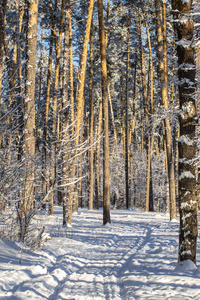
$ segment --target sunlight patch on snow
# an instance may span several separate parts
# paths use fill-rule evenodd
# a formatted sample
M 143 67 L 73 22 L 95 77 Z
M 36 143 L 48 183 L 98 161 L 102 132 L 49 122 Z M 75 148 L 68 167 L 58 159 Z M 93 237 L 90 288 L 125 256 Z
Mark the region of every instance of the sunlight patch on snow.
M 66 276 L 66 272 L 59 268 L 54 270 L 53 271 L 51 274 L 56 277 L 59 281 L 62 281 Z
M 47 268 L 45 267 L 39 266 L 41 265 L 38 265 L 31 267 L 31 271 L 33 275 L 42 275 L 47 274 Z
M 78 278 L 78 281 L 89 282 L 93 282 L 95 280 L 97 283 L 98 281 L 101 282 L 103 281 L 103 277 L 99 275 L 98 277 L 94 276 L 96 275 L 90 274 L 85 273 L 81 274 L 74 273 L 70 275 L 69 278 L 71 280 L 77 280 Z

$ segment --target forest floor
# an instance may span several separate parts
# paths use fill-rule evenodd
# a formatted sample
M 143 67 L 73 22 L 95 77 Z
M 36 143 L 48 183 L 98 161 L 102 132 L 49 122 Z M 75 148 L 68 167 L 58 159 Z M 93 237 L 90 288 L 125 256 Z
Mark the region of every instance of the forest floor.
M 84 209 L 80 209 L 79 213 L 73 216 L 72 228 L 63 228 L 62 223 L 62 211 L 61 207 L 55 207 L 55 214 L 51 217 L 42 214 L 38 216 L 38 222 L 44 222 L 46 231 L 51 237 L 40 250 L 35 251 L 25 248 L 19 243 L 13 243 L 0 239 L 0 299 L 22 299 L 26 300 L 43 299 L 54 300 L 58 299 L 85 300 L 150 299 L 154 300 L 169 299 L 200 299 L 200 242 L 198 237 L 197 262 L 197 268 L 191 261 L 187 261 L 181 266 L 177 265 L 178 234 L 179 224 L 175 221 L 170 222 L 168 214 L 156 213 L 147 213 L 135 210 L 111 210 L 112 224 L 102 226 L 102 211 L 88 211 Z

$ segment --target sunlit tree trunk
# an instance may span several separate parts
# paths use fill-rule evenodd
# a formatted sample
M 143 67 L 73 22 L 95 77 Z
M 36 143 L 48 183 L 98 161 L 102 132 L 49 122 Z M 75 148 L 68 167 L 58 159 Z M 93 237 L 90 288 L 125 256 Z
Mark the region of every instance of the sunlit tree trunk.
M 90 41 L 90 69 L 89 88 L 89 105 L 90 109 L 89 124 L 89 137 L 90 141 L 89 158 L 89 202 L 88 209 L 91 210 L 93 209 L 93 205 L 94 183 L 94 163 L 93 138 L 93 92 L 93 29 L 91 26 Z
M 76 105 L 77 109 L 76 116 L 76 124 L 75 128 L 76 132 L 75 144 L 75 148 L 77 148 L 79 144 L 79 140 L 80 130 L 82 119 L 84 104 L 83 98 L 84 94 L 85 78 L 86 68 L 87 58 L 88 48 L 90 33 L 92 18 L 94 2 L 94 0 L 90 0 L 89 2 L 87 18 L 85 30 L 85 31 L 82 54 L 80 60 L 78 79 L 76 97 Z M 75 206 L 78 207 L 78 199 L 77 194 L 74 199 L 74 189 L 72 185 L 71 187 L 68 203 L 68 209 L 67 224 L 71 225 L 72 216 L 72 212 L 73 198 L 75 202 L 76 200 L 76 202 Z M 70 175 L 72 183 L 75 178 L 76 170 L 76 165 L 77 159 L 75 154 L 75 158 L 71 168 L 71 173 Z
M 196 180 L 195 167 L 193 162 L 196 152 L 195 132 L 196 120 L 195 96 L 196 88 L 195 78 L 196 70 L 193 38 L 194 40 L 194 26 L 193 21 L 190 15 L 193 1 L 188 1 L 172 0 L 172 8 L 174 13 L 175 27 L 177 42 L 178 70 L 179 86 L 179 101 L 181 113 L 179 117 L 180 125 L 179 150 L 179 191 L 180 219 L 179 242 L 179 261 L 184 261 L 188 259 L 196 263 L 196 247 L 198 231 L 197 220 L 197 207 L 196 184 Z
M 37 27 L 38 5 L 38 0 L 28 0 L 28 26 L 27 37 L 26 52 L 27 56 L 26 69 L 26 81 L 25 92 L 24 115 L 24 144 L 23 157 L 27 160 L 25 164 L 26 179 L 26 183 L 24 187 L 24 201 L 23 208 L 26 215 L 29 212 L 33 204 L 34 198 L 34 171 L 35 141 L 35 86 L 36 64 L 36 55 L 37 33 Z
M 70 87 L 69 94 L 70 113 L 70 117 L 69 124 L 71 124 L 70 129 L 71 135 L 73 135 L 74 131 L 74 124 L 75 120 L 74 115 L 74 87 L 73 80 L 74 82 L 73 75 L 73 53 L 72 36 L 72 32 L 71 11 L 71 0 L 67 0 L 67 6 L 66 15 L 68 26 L 68 32 L 69 38 L 68 42 L 69 60 L 69 83 Z M 65 196 L 66 210 L 66 214 L 65 221 L 66 219 L 66 224 L 71 225 L 72 217 L 72 211 L 74 195 L 74 185 L 73 181 L 75 180 L 75 176 L 76 172 L 75 161 L 74 163 L 70 169 L 69 178 L 71 184 L 70 184 L 68 196 L 66 193 Z M 76 150 L 72 151 L 71 156 L 75 155 L 75 151 Z
M 83 98 L 84 94 L 85 78 L 86 68 L 87 58 L 88 48 L 92 19 L 94 0 L 90 0 L 89 3 L 87 19 L 86 25 L 85 32 L 83 47 L 80 63 L 78 79 L 77 90 L 76 100 L 77 102 L 77 113 L 76 118 L 77 116 L 76 125 L 76 129 L 77 133 L 78 133 L 80 129 L 82 116 L 83 112 Z M 78 135 L 76 140 L 77 140 L 76 144 L 78 144 Z
M 108 106 L 107 73 L 106 48 L 106 43 L 104 25 L 103 8 L 103 4 L 102 0 L 98 0 L 98 8 L 99 30 L 100 47 L 101 57 L 101 66 L 102 88 L 102 94 L 103 116 L 103 224 L 111 223 L 110 214 L 110 191 L 109 184 L 110 186 L 109 165 L 109 119 Z
M 175 160 L 173 146 L 172 135 L 172 131 L 170 121 L 168 118 L 165 121 L 166 131 L 167 153 L 167 161 L 171 166 L 168 167 L 169 175 L 168 174 L 169 180 L 169 188 L 170 208 L 170 219 L 177 219 L 176 210 L 176 189 L 175 168 Z M 162 33 L 163 31 L 163 43 L 164 65 L 164 85 L 167 86 L 167 97 L 164 104 L 164 108 L 168 109 L 169 108 L 169 104 L 168 83 L 168 69 L 167 48 L 167 29 L 166 18 L 167 20 L 166 13 L 166 3 L 162 1 L 162 12 L 163 28 Z M 169 146 L 170 141 L 171 143 L 171 149 Z M 170 160 L 170 152 L 171 154 L 171 163 Z
M 163 36 L 163 30 L 166 33 L 166 27 L 165 22 L 164 25 L 165 25 L 164 30 L 162 28 L 162 15 L 161 4 L 160 0 L 156 0 L 156 14 L 157 18 L 156 19 L 157 41 L 157 45 L 158 67 L 161 86 L 161 92 L 162 104 L 165 110 L 167 111 L 169 107 L 168 94 L 167 58 L 167 53 L 164 53 Z M 167 116 L 164 120 L 165 131 L 166 141 L 167 161 L 168 169 L 169 191 L 170 203 L 170 219 L 176 219 L 176 201 L 175 182 L 174 159 L 173 146 L 172 148 L 171 126 L 169 118 Z M 165 16 L 165 11 L 164 14 Z
M 81 125 L 83 126 L 84 114 L 84 106 L 85 102 L 84 97 L 85 79 L 87 60 L 88 47 L 92 22 L 93 8 L 94 4 L 94 0 L 90 0 L 88 8 L 87 18 L 84 38 L 83 47 L 80 60 L 79 69 L 78 80 L 76 98 L 77 104 L 76 125 L 76 135 L 77 133 L 76 142 L 76 147 L 78 147 L 78 144 L 82 142 L 83 140 L 83 129 Z M 82 153 L 81 154 L 79 158 L 80 162 L 78 170 L 79 177 L 80 175 L 81 177 L 82 171 L 81 161 L 83 160 Z M 78 208 L 78 197 L 75 197 L 74 201 L 75 203 L 75 209 L 77 212 Z M 82 193 L 82 179 L 80 176 L 79 179 L 80 177 L 79 186 L 80 193 Z

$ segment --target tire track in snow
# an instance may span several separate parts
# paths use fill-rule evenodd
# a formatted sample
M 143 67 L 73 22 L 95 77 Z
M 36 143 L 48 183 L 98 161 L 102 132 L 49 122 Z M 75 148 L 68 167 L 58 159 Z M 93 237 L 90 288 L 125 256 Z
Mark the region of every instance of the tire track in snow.
M 125 290 L 121 281 L 121 277 L 123 276 L 132 260 L 138 253 L 139 252 L 145 247 L 149 240 L 152 232 L 152 229 L 145 229 L 143 235 L 138 237 L 139 238 L 135 241 L 130 242 L 128 246 L 128 249 L 120 260 L 119 262 L 120 266 L 119 268 L 114 267 L 112 271 L 112 275 L 111 276 L 110 275 L 111 279 L 114 274 L 116 277 L 116 284 L 118 287 L 119 293 L 118 297 L 113 293 L 112 292 L 112 286 L 109 282 L 105 284 L 105 295 L 107 295 L 108 296 L 104 298 L 107 300 L 120 299 L 126 299 Z
M 98 299 L 115 300 L 124 298 L 124 289 L 120 278 L 123 275 L 131 261 L 139 251 L 143 249 L 148 242 L 152 229 L 145 229 L 140 237 L 129 239 L 127 243 L 127 237 L 119 236 L 116 240 L 116 234 L 114 242 L 113 240 L 106 242 L 107 251 L 96 257 L 95 256 L 96 252 L 93 252 L 93 257 L 79 269 L 76 273 L 72 273 L 68 276 L 64 278 L 56 288 L 54 292 L 49 299 L 51 300 L 60 299 L 72 299 L 74 294 L 75 299 L 79 299 L 78 293 L 83 285 L 88 295 L 95 295 L 92 297 L 87 296 L 87 299 Z M 70 295 L 71 298 L 61 298 L 66 294 Z M 118 251 L 118 259 L 113 259 Z M 101 246 L 105 249 L 105 243 Z M 127 249 L 124 253 L 124 246 Z M 66 258 L 63 255 L 63 260 Z M 105 259 L 103 262 L 103 256 Z
M 37 286 L 42 284 L 44 292 L 42 299 L 47 299 L 52 300 L 61 299 L 80 300 L 78 299 L 97 300 L 112 300 L 125 299 L 125 290 L 121 279 L 132 260 L 145 246 L 148 242 L 152 230 L 148 228 L 148 225 L 140 227 L 140 224 L 136 222 L 131 230 L 133 236 L 130 236 L 130 227 L 127 227 L 127 224 L 110 227 L 110 232 L 98 228 L 93 232 L 94 236 L 90 235 L 90 242 L 86 243 L 83 237 L 81 245 L 82 234 L 88 235 L 80 230 L 77 234 L 79 234 L 78 241 L 71 241 L 77 243 L 75 247 L 88 247 L 88 254 L 85 258 L 86 248 L 81 255 L 80 251 L 74 252 L 74 256 L 66 252 L 58 256 L 56 261 L 52 261 L 52 265 L 48 267 L 47 274 L 38 275 L 27 280 L 21 283 L 17 289 L 13 290 L 13 295 L 17 296 L 23 294 L 32 281 L 32 294 L 37 295 Z M 99 246 L 95 245 L 94 241 L 99 241 Z M 137 235 L 134 235 L 134 226 L 136 229 Z
M 141 255 L 141 251 L 145 253 L 145 248 L 148 244 L 151 237 L 152 233 L 154 229 L 150 228 L 147 228 L 145 231 L 145 235 L 143 238 L 141 237 L 138 242 L 138 246 L 136 248 L 134 244 L 133 247 L 129 256 L 129 257 L 126 258 L 126 260 L 121 269 L 118 280 L 118 284 L 120 285 L 120 299 L 125 299 L 123 300 L 129 299 L 126 295 L 126 290 L 122 279 L 123 277 L 126 273 L 129 268 L 130 268 L 132 261 L 133 260 L 139 255 Z M 133 297 L 132 299 L 134 299 Z

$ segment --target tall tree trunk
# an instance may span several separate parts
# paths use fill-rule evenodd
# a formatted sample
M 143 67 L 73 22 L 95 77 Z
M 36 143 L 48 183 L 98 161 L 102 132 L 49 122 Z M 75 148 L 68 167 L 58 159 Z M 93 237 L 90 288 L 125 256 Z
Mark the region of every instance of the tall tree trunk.
M 136 62 L 134 66 L 134 70 L 133 79 L 134 77 L 133 84 L 133 104 L 132 109 L 133 115 L 131 124 L 130 137 L 129 136 L 130 143 L 134 143 L 135 128 L 136 122 L 136 115 L 135 111 L 136 101 L 136 86 L 137 70 L 137 64 Z
M 99 184 L 100 178 L 100 170 L 99 172 L 100 166 L 100 151 L 101 137 L 102 119 L 102 101 L 100 101 L 99 105 L 99 109 L 98 126 L 97 131 L 96 144 L 95 159 L 96 170 L 95 183 L 95 208 L 98 209 L 99 209 L 99 202 L 100 188 Z
M 38 99 L 38 106 L 37 110 L 36 127 L 36 137 L 38 140 L 39 132 L 40 115 L 41 101 L 42 84 L 43 65 L 43 26 L 41 26 L 41 39 L 40 52 L 40 56 L 39 67 L 40 71 L 39 76 L 39 82 Z M 37 141 L 36 142 L 38 145 Z
M 126 120 L 125 131 L 125 173 L 126 191 L 126 207 L 128 210 L 130 206 L 129 191 L 129 121 L 128 117 L 129 101 L 129 69 L 130 45 L 130 13 L 129 11 L 128 19 L 127 38 L 127 52 L 126 71 L 126 96 L 125 115 Z
M 26 51 L 27 55 L 26 70 L 26 83 L 25 92 L 24 115 L 24 149 L 23 156 L 27 159 L 26 166 L 26 184 L 24 187 L 24 201 L 23 208 L 26 215 L 27 215 L 31 208 L 34 200 L 34 171 L 35 141 L 35 86 L 36 64 L 36 55 L 37 33 L 37 26 L 38 4 L 38 0 L 28 0 L 28 23 L 27 40 Z
M 58 112 L 58 124 L 57 128 L 58 134 L 58 141 L 59 139 L 58 147 L 63 150 L 63 140 L 64 136 L 63 131 L 64 128 L 63 123 L 63 107 L 64 107 L 63 103 L 64 85 L 63 87 L 64 67 L 64 59 L 62 59 L 62 62 L 63 68 L 60 68 L 59 75 L 59 76 L 60 98 Z M 63 203 L 63 184 L 62 186 L 63 178 L 63 151 L 60 151 L 58 159 L 57 168 L 57 176 L 58 180 L 57 185 L 58 186 L 57 193 L 57 203 L 58 205 L 62 205 Z M 64 48 L 62 52 L 62 57 L 64 57 Z
M 68 220 L 69 216 L 69 211 L 71 211 L 71 208 L 69 208 L 69 194 L 67 191 L 67 187 L 69 182 L 68 165 L 68 159 L 70 158 L 67 150 L 66 148 L 63 154 L 63 178 L 64 188 L 63 195 L 64 193 L 62 200 L 63 198 L 63 225 L 67 225 Z M 64 130 L 63 131 L 63 136 L 66 144 L 69 138 L 69 117 L 67 109 L 64 109 L 63 112 L 63 126 Z
M 77 150 L 77 148 L 79 144 L 79 137 L 81 124 L 84 105 L 83 97 L 84 95 L 85 78 L 86 68 L 87 58 L 88 46 L 90 34 L 91 25 L 93 12 L 94 0 L 90 0 L 89 2 L 87 18 L 84 37 L 83 48 L 81 57 L 80 61 L 78 79 L 77 87 L 76 100 L 77 111 L 76 116 L 76 122 L 75 131 L 76 129 L 75 147 Z M 68 207 L 69 209 L 67 219 L 67 224 L 71 226 L 72 214 L 72 207 L 74 195 L 74 189 L 69 191 L 71 192 L 70 193 L 68 203 Z M 71 172 L 70 176 L 72 181 L 74 180 L 76 172 L 76 165 L 77 159 L 75 154 L 75 158 L 74 161 L 72 165 Z M 76 194 L 76 198 L 75 201 L 77 202 L 74 206 L 78 207 L 78 198 Z M 73 188 L 72 185 L 71 188 Z
M 145 74 L 144 56 L 143 52 L 142 37 L 142 27 L 140 15 L 139 8 L 136 9 L 137 13 L 138 24 L 139 36 L 139 43 L 140 55 L 141 73 L 141 77 L 143 96 L 143 101 L 145 124 L 145 140 L 146 156 L 147 158 L 146 163 L 147 167 L 146 182 L 146 193 L 145 210 L 148 211 L 152 211 L 153 209 L 153 202 L 151 190 L 152 185 L 151 184 L 151 145 L 150 132 L 148 128 L 149 123 L 149 119 L 148 114 L 149 116 L 148 101 L 147 88 Z
M 70 125 L 68 108 L 70 108 L 70 118 L 73 125 L 74 119 L 73 117 L 74 115 L 74 102 L 72 107 L 70 103 L 70 94 L 68 92 L 68 88 L 69 80 L 72 81 L 72 87 L 70 83 L 70 92 L 72 88 L 72 96 L 73 94 L 73 52 L 70 46 L 72 38 L 71 25 L 71 4 L 70 0 L 68 0 L 66 4 L 65 23 L 65 28 L 64 30 L 65 34 L 64 43 L 64 65 L 63 88 L 63 108 L 62 112 L 63 118 L 62 117 L 63 134 L 65 141 L 66 145 L 64 149 L 63 158 L 63 179 L 64 189 L 62 198 L 63 202 L 63 225 L 67 225 L 68 203 L 69 197 L 69 193 L 67 190 L 67 188 L 69 181 L 68 166 L 69 168 L 68 162 L 70 155 L 68 152 L 68 147 L 67 142 L 69 138 L 70 129 L 69 124 Z M 74 130 L 72 125 L 71 130 Z M 71 185 L 69 189 L 72 189 Z
M 73 69 L 73 53 L 72 34 L 72 30 L 71 11 L 71 0 L 67 0 L 67 10 L 66 15 L 68 26 L 68 32 L 67 34 L 69 35 L 68 44 L 67 46 L 69 50 L 69 74 L 70 92 L 69 96 L 70 98 L 70 116 L 71 124 L 73 124 L 75 119 L 74 116 L 74 88 Z M 73 132 L 74 124 L 71 128 L 71 132 L 73 135 Z
M 108 100 L 110 112 L 111 117 L 112 121 L 114 135 L 115 143 L 117 142 L 117 134 L 116 129 L 114 116 L 113 109 L 112 101 L 111 97 L 110 84 L 109 82 L 108 84 Z M 113 149 L 113 153 L 115 149 L 115 148 L 114 146 Z
M 77 196 L 78 194 L 78 199 L 75 198 L 75 200 L 73 204 L 73 210 L 76 212 L 78 212 L 78 208 L 81 207 L 83 207 L 83 179 L 82 181 L 83 173 L 83 153 L 81 153 L 78 159 L 79 159 L 78 164 L 78 189 Z M 80 145 L 84 144 L 83 143 L 83 138 L 84 140 L 83 133 L 83 125 L 80 130 Z M 82 121 L 82 123 L 84 119 L 84 115 Z
M 72 37 L 72 33 L 71 12 L 71 0 L 68 0 L 67 2 L 66 17 L 68 25 L 68 28 L 67 33 L 69 36 L 69 38 L 67 42 L 67 46 L 69 53 L 69 81 L 70 89 L 69 94 L 70 114 L 70 118 L 69 122 L 71 126 L 70 127 L 71 135 L 73 135 L 74 131 L 74 124 L 75 120 L 74 115 L 74 100 L 73 69 L 73 56 Z M 64 220 L 63 224 L 71 225 L 72 217 L 72 210 L 74 195 L 74 184 L 73 182 L 75 178 L 76 170 L 75 162 L 74 162 L 71 167 L 69 176 L 70 182 L 69 192 L 67 195 L 65 192 L 64 201 Z M 75 155 L 75 151 L 73 151 L 70 156 Z M 66 174 L 65 177 L 66 179 Z
M 93 138 L 93 29 L 91 25 L 90 42 L 90 69 L 89 88 L 89 104 L 90 108 L 89 127 L 89 139 L 90 143 L 89 156 L 89 200 L 88 209 L 91 210 L 93 209 L 93 205 L 94 183 L 94 163 Z
M 165 121 L 166 131 L 167 153 L 168 159 L 168 164 L 170 163 L 171 165 L 168 170 L 169 172 L 169 182 L 170 208 L 170 219 L 177 219 L 176 210 L 176 189 L 175 168 L 175 160 L 173 146 L 172 135 L 172 131 L 170 121 L 168 118 Z M 167 34 L 166 13 L 166 3 L 162 1 L 162 12 L 163 28 L 162 33 L 163 31 L 163 43 L 164 65 L 164 85 L 167 86 L 167 98 L 165 97 L 164 109 L 168 109 L 169 108 L 169 104 L 168 85 L 168 70 L 167 49 Z M 171 147 L 169 147 L 168 143 L 170 143 L 171 141 Z M 171 162 L 169 161 L 171 157 Z M 170 155 L 171 152 L 171 156 Z
M 180 216 L 179 245 L 179 261 L 184 261 L 188 259 L 196 263 L 196 247 L 198 231 L 197 220 L 197 204 L 195 167 L 193 163 L 196 152 L 196 144 L 194 139 L 195 135 L 196 117 L 195 95 L 196 89 L 195 77 L 196 69 L 194 51 L 194 44 L 193 40 L 194 36 L 194 26 L 193 21 L 190 15 L 193 1 L 179 1 L 172 0 L 172 7 L 174 14 L 175 26 L 175 30 L 177 37 L 178 74 L 179 82 L 179 101 L 181 113 L 179 118 L 180 124 L 179 151 L 179 194 Z
M 162 17 L 161 2 L 160 0 L 156 0 L 156 14 L 157 18 L 156 19 L 157 41 L 157 50 L 159 75 L 160 79 L 161 87 L 161 92 L 162 104 L 165 110 L 167 111 L 169 107 L 168 99 L 167 70 L 167 64 L 166 60 L 167 53 L 165 53 L 165 60 L 164 57 L 163 34 L 162 23 Z M 164 120 L 165 131 L 166 141 L 167 161 L 168 167 L 169 192 L 170 202 L 170 219 L 176 219 L 176 203 L 175 180 L 174 159 L 173 146 L 172 148 L 171 126 L 169 118 L 167 116 Z M 166 29 L 164 27 L 164 32 Z
M 106 49 L 106 43 L 104 25 L 103 8 L 103 4 L 102 0 L 98 0 L 98 8 L 99 30 L 100 47 L 101 57 L 101 66 L 102 88 L 102 93 L 103 115 L 103 224 L 111 223 L 110 214 L 110 189 L 109 184 L 110 186 L 109 165 L 109 124 L 108 101 L 107 78 L 107 72 Z
M 3 68 L 3 62 L 4 46 L 4 30 L 5 26 L 4 25 L 4 21 L 5 17 L 4 16 L 5 12 L 3 11 L 5 11 L 5 7 L 6 3 L 5 1 L 0 1 L 0 92 L 1 94 L 2 84 Z
M 123 80 L 122 63 L 122 45 L 121 43 L 121 47 L 120 64 L 120 71 L 119 69 L 120 75 L 120 112 L 119 116 L 121 125 L 120 127 L 121 133 L 120 140 L 122 148 L 123 149 L 124 149 L 125 143 L 125 127 L 124 112 L 123 95 L 124 89 Z
M 24 6 L 20 6 L 19 9 L 19 16 L 18 31 L 17 50 L 18 73 L 18 95 L 17 99 L 18 113 L 19 135 L 18 140 L 18 160 L 21 160 L 22 155 L 23 137 L 24 120 L 23 109 L 23 105 L 24 107 L 22 92 L 23 94 L 22 79 L 22 74 L 21 55 L 21 50 L 20 46 L 21 42 L 21 36 L 23 20 L 24 12 Z
M 149 77 L 150 85 L 150 110 L 149 108 L 150 119 L 148 140 L 147 155 L 147 184 L 149 191 L 149 211 L 153 211 L 154 210 L 153 203 L 153 191 L 152 172 L 152 162 L 153 142 L 153 123 L 152 125 L 153 117 L 153 100 L 154 92 L 153 73 L 153 61 L 152 52 L 151 41 L 147 19 L 145 14 L 144 16 L 147 35 L 148 44 L 149 52 L 150 78 Z
M 49 48 L 48 67 L 47 76 L 46 91 L 45 106 L 44 119 L 43 138 L 43 144 L 42 153 L 43 157 L 42 172 L 42 178 L 43 184 L 42 182 L 43 188 L 43 195 L 45 198 L 45 194 L 46 195 L 49 183 L 47 179 L 47 154 L 48 148 L 47 144 L 48 134 L 48 125 L 49 111 L 50 97 L 50 93 L 52 74 L 52 69 L 53 49 L 53 30 L 51 30 L 50 44 Z
M 0 36 L 1 46 L 0 55 L 2 55 L 1 51 L 4 50 L 5 56 L 5 61 L 7 68 L 8 77 L 9 85 L 9 90 L 10 88 L 9 94 L 10 106 L 13 107 L 14 99 L 14 97 L 10 97 L 10 96 L 14 96 L 15 76 L 15 68 L 16 66 L 14 61 L 10 58 L 9 53 L 9 48 L 6 35 L 6 14 L 7 4 L 7 0 L 2 0 L 0 6 L 0 28 L 1 32 Z M 0 56 L 0 62 L 2 64 L 3 61 L 1 61 L 2 60 Z
M 51 165 L 50 176 L 51 186 L 52 186 L 56 183 L 57 179 L 57 173 L 56 152 L 57 144 L 56 146 L 57 132 L 58 120 L 57 116 L 58 116 L 57 112 L 58 100 L 59 76 L 60 64 L 61 48 L 62 42 L 63 26 L 64 12 L 65 0 L 62 0 L 61 9 L 60 20 L 59 33 L 58 40 L 57 42 L 57 38 L 54 25 L 54 32 L 55 44 L 56 56 L 55 77 L 54 87 L 53 104 L 53 117 L 52 134 L 53 142 L 51 146 L 51 160 L 52 164 Z M 53 213 L 54 193 L 52 193 L 50 198 L 49 201 L 49 215 L 53 215 Z M 53 10 L 51 5 L 52 21 L 54 22 Z
M 76 141 L 76 145 L 78 145 L 78 133 L 80 129 L 83 111 L 83 98 L 84 94 L 85 78 L 86 69 L 87 57 L 89 40 L 90 36 L 90 32 L 92 20 L 94 1 L 95 0 L 90 0 L 89 3 L 87 19 L 84 38 L 83 49 L 80 61 L 79 72 L 77 88 L 77 93 L 76 97 L 77 105 L 77 113 L 76 118 L 77 116 L 76 125 L 77 136 Z
M 76 125 L 76 146 L 78 149 L 78 145 L 83 139 L 83 129 L 81 128 L 81 124 L 83 124 L 84 116 L 83 118 L 84 112 L 84 103 L 85 105 L 84 97 L 85 79 L 87 60 L 88 46 L 90 37 L 90 33 L 92 24 L 92 19 L 94 3 L 94 0 L 90 0 L 88 8 L 87 18 L 85 32 L 83 46 L 80 61 L 78 79 L 76 98 L 77 104 Z M 78 197 L 76 197 L 75 200 L 75 205 L 77 211 L 78 209 Z M 79 169 L 80 168 L 82 168 L 81 163 L 78 169 L 78 173 L 81 175 L 83 171 Z M 80 178 L 79 187 L 82 188 L 82 178 Z M 82 161 L 82 152 L 80 156 L 80 161 Z

